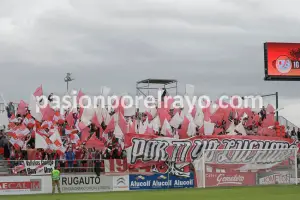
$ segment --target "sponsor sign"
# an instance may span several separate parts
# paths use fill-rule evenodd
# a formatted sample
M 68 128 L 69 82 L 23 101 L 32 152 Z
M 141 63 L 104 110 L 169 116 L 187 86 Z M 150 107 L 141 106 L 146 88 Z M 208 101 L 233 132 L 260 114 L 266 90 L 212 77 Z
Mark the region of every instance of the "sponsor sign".
M 33 178 L 28 176 L 16 176 L 8 177 L 10 176 L 6 177 L 1 177 L 0 182 L 0 195 L 14 195 L 19 194 L 17 195 L 24 194 L 33 194 L 46 193 L 50 193 L 51 191 L 51 178 L 49 177 L 37 176 Z
M 62 193 L 76 193 L 81 192 L 79 193 L 86 192 L 103 192 L 112 191 L 113 189 L 113 176 L 98 176 L 94 175 L 90 174 L 92 175 L 62 175 L 60 180 L 60 184 Z
M 130 190 L 138 190 L 157 189 L 161 189 L 180 188 L 193 188 L 194 186 L 194 174 L 190 172 L 190 177 L 182 177 L 171 175 L 166 174 L 162 174 L 158 173 L 160 174 L 146 175 L 142 175 L 138 174 L 134 175 L 129 175 L 129 186 Z
M 122 176 L 113 176 L 113 191 L 125 191 L 129 190 L 129 175 L 126 175 Z
M 286 171 L 271 171 L 273 172 L 269 172 L 259 173 L 258 175 L 257 184 L 262 185 L 266 185 L 283 184 L 295 184 L 295 179 L 292 179 L 292 172 Z
M 206 177 L 205 184 L 207 187 L 226 186 L 248 186 L 255 185 L 256 183 L 256 177 L 255 173 L 246 172 L 244 173 L 206 173 Z
M 51 174 L 51 173 L 55 166 L 55 161 L 53 160 L 25 160 L 24 163 L 25 169 L 28 175 L 40 175 Z

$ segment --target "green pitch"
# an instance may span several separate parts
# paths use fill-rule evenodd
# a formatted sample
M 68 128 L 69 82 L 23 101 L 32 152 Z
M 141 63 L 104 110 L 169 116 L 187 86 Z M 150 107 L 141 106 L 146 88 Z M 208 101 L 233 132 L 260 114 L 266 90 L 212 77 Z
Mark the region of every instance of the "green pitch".
M 223 188 L 192 189 L 167 190 L 163 191 L 144 191 L 122 192 L 98 193 L 65 194 L 45 195 L 29 195 L 7 196 L 0 196 L 1 200 L 60 200 L 194 200 L 198 199 L 205 200 L 272 200 L 295 199 L 300 199 L 300 186 L 264 186 L 262 187 L 245 187 Z

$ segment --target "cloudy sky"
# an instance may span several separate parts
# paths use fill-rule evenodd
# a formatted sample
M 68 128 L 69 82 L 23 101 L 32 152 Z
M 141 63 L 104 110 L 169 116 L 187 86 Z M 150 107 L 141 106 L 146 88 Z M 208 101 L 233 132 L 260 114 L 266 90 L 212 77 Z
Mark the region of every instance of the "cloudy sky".
M 95 93 L 100 92 L 100 86 L 110 86 L 115 93 L 127 92 L 135 93 L 135 85 L 136 81 L 147 78 L 155 78 L 178 79 L 181 92 L 186 83 L 195 85 L 197 93 L 215 96 L 223 94 L 238 94 L 242 95 L 274 93 L 278 90 L 280 97 L 279 106 L 285 108 L 280 114 L 285 116 L 296 124 L 300 125 L 300 111 L 299 82 L 263 82 L 264 72 L 263 43 L 267 41 L 294 42 L 299 42 L 300 27 L 299 0 L 161 0 L 25 0 L 0 0 L 0 91 L 6 99 L 17 101 L 21 99 L 29 100 L 29 95 L 42 83 L 46 92 L 65 92 L 66 86 L 63 80 L 66 72 L 72 72 L 76 80 L 71 84 L 71 88 L 81 88 L 88 93 Z M 272 102 L 275 98 L 266 100 Z

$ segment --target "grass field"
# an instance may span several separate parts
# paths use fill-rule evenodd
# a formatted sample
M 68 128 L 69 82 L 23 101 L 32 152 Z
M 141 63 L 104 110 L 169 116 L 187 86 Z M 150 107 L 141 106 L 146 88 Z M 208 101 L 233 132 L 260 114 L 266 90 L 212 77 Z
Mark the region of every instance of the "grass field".
M 246 187 L 224 188 L 191 189 L 172 190 L 158 191 L 146 191 L 124 192 L 96 193 L 67 194 L 43 195 L 29 195 L 7 196 L 0 196 L 0 200 L 69 200 L 160 200 L 158 199 L 167 200 L 192 200 L 196 199 L 207 200 L 269 200 L 296 199 L 300 199 L 300 186 L 261 186 L 259 187 Z

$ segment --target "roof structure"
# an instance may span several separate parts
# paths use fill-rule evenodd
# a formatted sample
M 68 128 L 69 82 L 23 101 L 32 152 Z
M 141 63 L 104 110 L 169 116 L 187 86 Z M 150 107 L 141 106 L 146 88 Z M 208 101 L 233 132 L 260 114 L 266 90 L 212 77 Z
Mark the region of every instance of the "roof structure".
M 139 81 L 138 80 L 137 84 L 143 83 L 148 84 L 148 83 L 153 84 L 163 84 L 165 85 L 177 82 L 177 80 L 171 79 L 147 79 Z
M 138 81 L 136 83 L 137 96 L 144 95 L 142 96 L 147 96 L 151 95 L 153 96 L 157 96 L 158 95 L 154 93 L 161 89 L 165 89 L 168 90 L 168 93 L 175 93 L 173 94 L 177 95 L 177 80 L 173 79 L 153 79 L 149 78 L 144 80 Z

